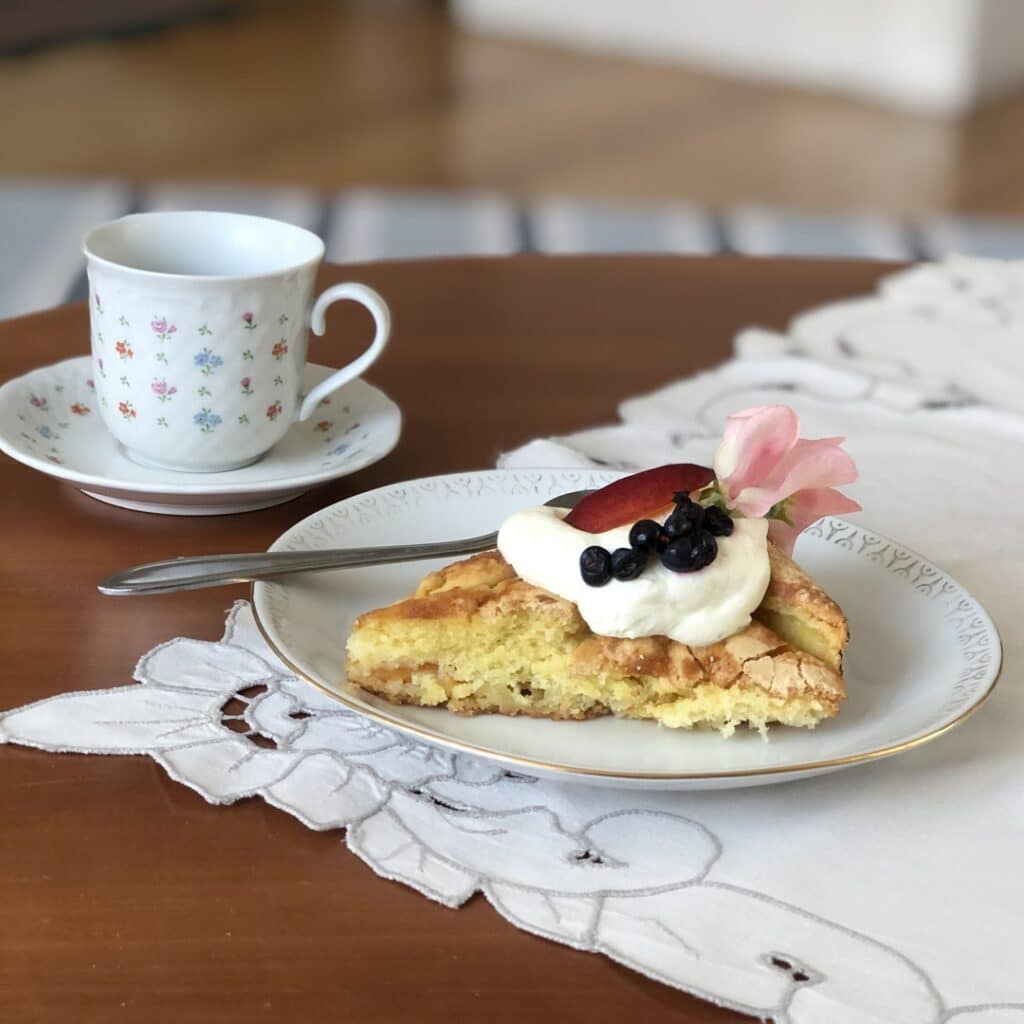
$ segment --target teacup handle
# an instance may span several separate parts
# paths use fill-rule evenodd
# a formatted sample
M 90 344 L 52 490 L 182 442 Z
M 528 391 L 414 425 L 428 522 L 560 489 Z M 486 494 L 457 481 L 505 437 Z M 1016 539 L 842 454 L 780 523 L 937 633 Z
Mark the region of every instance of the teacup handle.
M 326 330 L 325 316 L 327 308 L 337 300 L 346 299 L 358 302 L 370 312 L 375 324 L 375 335 L 369 347 L 359 357 L 333 373 L 318 384 L 306 395 L 299 408 L 297 419 L 303 421 L 309 418 L 315 408 L 322 399 L 346 383 L 362 374 L 380 355 L 389 339 L 391 319 L 389 309 L 385 301 L 374 289 L 360 283 L 348 282 L 329 287 L 315 300 L 310 316 L 312 332 L 322 337 Z

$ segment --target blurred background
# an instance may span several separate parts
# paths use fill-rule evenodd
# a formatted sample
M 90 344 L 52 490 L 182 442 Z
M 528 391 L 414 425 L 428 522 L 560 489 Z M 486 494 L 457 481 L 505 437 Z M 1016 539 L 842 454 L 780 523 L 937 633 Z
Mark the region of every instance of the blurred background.
M 1024 250 L 1024 9 L 1021 0 L 526 0 L 32 0 L 0 0 L 0 316 L 16 315 L 85 296 L 78 239 L 90 225 L 135 209 L 221 208 L 266 214 L 309 226 L 326 237 L 329 260 L 348 261 L 465 253 L 655 251 L 914 259 L 956 252 L 1018 257 Z

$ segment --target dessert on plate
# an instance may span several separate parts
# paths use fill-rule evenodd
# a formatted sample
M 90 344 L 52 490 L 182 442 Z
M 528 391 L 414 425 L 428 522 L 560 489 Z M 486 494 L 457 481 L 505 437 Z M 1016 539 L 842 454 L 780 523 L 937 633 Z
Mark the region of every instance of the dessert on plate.
M 760 407 L 730 416 L 712 469 L 688 464 L 665 466 L 628 476 L 588 495 L 570 512 L 545 506 L 515 512 L 500 527 L 497 547 L 427 575 L 412 596 L 362 615 L 353 626 L 347 645 L 349 681 L 389 701 L 443 708 L 463 714 L 492 713 L 583 720 L 605 714 L 652 719 L 671 727 L 710 726 L 729 736 L 741 723 L 764 733 L 771 723 L 808 727 L 837 714 L 846 695 L 841 662 L 850 631 L 840 607 L 789 557 L 797 534 L 821 516 L 860 508 L 833 488 L 856 480 L 856 469 L 838 439 L 800 440 L 798 418 L 788 406 Z

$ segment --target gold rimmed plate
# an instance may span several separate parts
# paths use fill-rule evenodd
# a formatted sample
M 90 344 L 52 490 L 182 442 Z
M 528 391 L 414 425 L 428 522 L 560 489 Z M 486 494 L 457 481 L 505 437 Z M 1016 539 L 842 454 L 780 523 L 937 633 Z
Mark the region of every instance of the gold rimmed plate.
M 987 613 L 958 582 L 904 545 L 839 519 L 818 522 L 800 538 L 795 557 L 845 609 L 853 635 L 843 670 L 850 695 L 839 716 L 813 730 L 773 728 L 767 743 L 756 733 L 740 730 L 727 741 L 714 732 L 669 730 L 653 723 L 609 717 L 582 722 L 561 722 L 490 715 L 462 717 L 443 710 L 391 705 L 350 685 L 345 679 L 345 644 L 352 621 L 363 612 L 407 596 L 425 573 L 444 563 L 423 562 L 308 574 L 253 585 L 253 603 L 257 622 L 271 647 L 296 674 L 345 706 L 423 742 L 496 761 L 520 773 L 595 784 L 684 790 L 759 785 L 805 777 L 891 756 L 937 738 L 967 718 L 985 699 L 998 678 L 1001 654 L 999 637 Z M 433 541 L 488 532 L 511 512 L 568 491 L 601 486 L 618 474 L 583 470 L 496 470 L 434 477 L 386 487 L 339 502 L 308 517 L 281 536 L 271 549 L 293 550 Z

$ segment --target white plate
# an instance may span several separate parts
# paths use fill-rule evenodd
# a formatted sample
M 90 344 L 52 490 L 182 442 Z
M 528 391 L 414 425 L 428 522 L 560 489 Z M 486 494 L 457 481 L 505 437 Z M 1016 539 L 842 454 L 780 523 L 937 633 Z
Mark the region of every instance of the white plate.
M 954 579 L 902 545 L 839 520 L 824 520 L 801 537 L 796 554 L 799 561 L 843 607 L 850 621 L 852 638 L 844 665 L 849 697 L 838 717 L 812 730 L 773 728 L 768 742 L 743 729 L 726 741 L 714 732 L 672 730 L 650 722 L 603 718 L 585 722 L 559 722 L 492 715 L 461 717 L 442 710 L 391 705 L 350 686 L 345 679 L 343 647 L 356 615 L 409 594 L 423 574 L 443 563 L 425 562 L 295 576 L 254 587 L 253 601 L 258 623 L 272 647 L 298 674 L 350 708 L 430 743 L 489 758 L 521 773 L 612 785 L 678 789 L 726 788 L 790 780 L 892 755 L 945 733 L 978 706 L 993 687 L 1000 667 L 1000 641 L 988 614 Z M 287 531 L 271 549 L 302 550 L 330 547 L 430 541 L 484 533 L 513 511 L 561 493 L 606 483 L 618 474 L 593 471 L 506 471 L 441 476 L 375 490 L 322 509 Z
M 131 461 L 102 424 L 91 379 L 91 358 L 82 356 L 35 370 L 0 386 L 0 450 L 28 466 L 79 486 L 85 493 L 101 501 L 136 510 L 178 515 L 226 514 L 269 507 L 297 497 L 314 486 L 355 472 L 381 459 L 395 447 L 401 431 L 401 415 L 397 406 L 380 390 L 359 379 L 336 391 L 323 405 L 321 414 L 295 426 L 261 461 L 236 470 L 219 473 L 185 473 L 148 468 Z M 309 363 L 304 370 L 303 393 L 333 372 L 331 368 Z

